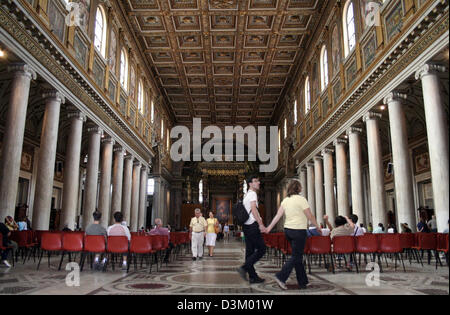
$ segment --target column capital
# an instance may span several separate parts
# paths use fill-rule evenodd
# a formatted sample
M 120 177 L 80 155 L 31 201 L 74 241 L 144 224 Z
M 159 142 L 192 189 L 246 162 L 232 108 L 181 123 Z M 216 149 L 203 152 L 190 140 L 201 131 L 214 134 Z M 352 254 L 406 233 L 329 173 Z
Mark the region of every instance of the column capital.
M 344 145 L 348 143 L 348 141 L 346 139 L 338 138 L 337 139 L 333 141 L 333 145 L 336 146 L 341 144 L 345 144 Z
M 63 104 L 65 103 L 65 96 L 60 92 L 58 90 L 48 89 L 49 90 L 44 90 L 42 93 L 42 98 L 47 101 L 48 100 L 53 100 Z
M 133 162 L 134 158 L 133 155 L 129 154 L 128 154 L 124 156 L 124 159 L 127 160 L 132 160 Z
M 85 123 L 87 118 L 85 114 L 80 111 L 70 111 L 67 115 L 68 118 L 75 118 L 83 121 Z
M 407 99 L 407 95 L 396 91 L 392 91 L 385 96 L 383 100 L 383 104 L 387 105 L 392 102 L 396 102 L 394 101 L 400 102 L 405 99 Z
M 421 79 L 425 76 L 433 74 L 435 74 L 438 72 L 444 72 L 446 71 L 446 67 L 442 65 L 431 63 L 425 63 L 425 64 L 419 67 L 415 74 L 415 79 L 417 80 Z
M 367 122 L 369 120 L 380 119 L 382 116 L 382 114 L 370 111 L 368 113 L 364 114 L 363 119 L 364 122 Z
M 108 136 L 103 138 L 102 137 L 101 143 L 104 144 L 109 144 L 113 145 L 115 144 L 115 140 L 112 137 Z
M 314 167 L 314 162 L 312 161 L 308 161 L 306 164 L 307 167 Z
M 141 167 L 142 165 L 143 164 L 139 161 L 134 161 L 133 163 L 133 167 Z
M 126 151 L 123 147 L 117 144 L 115 146 L 114 144 L 113 151 L 114 152 L 120 152 L 125 155 Z
M 26 76 L 33 80 L 36 80 L 37 76 L 35 71 L 27 64 L 23 63 L 14 63 L 10 65 L 9 65 L 7 69 L 8 69 L 8 72 L 14 72 L 14 76 L 20 75 L 21 76 Z
M 315 155 L 317 156 L 314 156 L 314 161 L 319 160 L 323 160 L 323 157 L 319 155 Z
M 98 133 L 99 135 L 103 135 L 103 129 L 101 127 L 97 126 L 92 126 L 87 129 L 88 131 L 88 133 Z
M 354 133 L 358 134 L 362 134 L 363 130 L 360 128 L 355 127 L 351 127 L 346 130 L 346 135 L 349 136 Z
M 334 153 L 334 149 L 328 148 L 323 148 L 321 152 L 323 156 L 328 154 L 332 154 Z

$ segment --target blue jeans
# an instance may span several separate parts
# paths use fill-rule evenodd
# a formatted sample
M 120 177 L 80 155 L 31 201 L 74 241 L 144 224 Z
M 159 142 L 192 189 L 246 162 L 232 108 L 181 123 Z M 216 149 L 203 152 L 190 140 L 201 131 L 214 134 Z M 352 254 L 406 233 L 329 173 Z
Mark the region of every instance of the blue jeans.
M 245 238 L 246 248 L 246 256 L 245 263 L 242 268 L 249 273 L 249 278 L 254 279 L 258 277 L 254 268 L 254 264 L 261 259 L 264 255 L 266 251 L 266 247 L 263 239 L 257 222 L 250 225 L 243 225 L 243 230 Z
M 286 282 L 290 275 L 295 267 L 297 280 L 299 286 L 305 286 L 308 284 L 308 280 L 304 266 L 303 261 L 303 257 L 304 249 L 307 237 L 307 231 L 303 230 L 285 229 L 285 234 L 287 239 L 290 243 L 292 248 L 292 255 L 290 259 L 285 263 L 280 272 L 275 275 L 283 282 Z

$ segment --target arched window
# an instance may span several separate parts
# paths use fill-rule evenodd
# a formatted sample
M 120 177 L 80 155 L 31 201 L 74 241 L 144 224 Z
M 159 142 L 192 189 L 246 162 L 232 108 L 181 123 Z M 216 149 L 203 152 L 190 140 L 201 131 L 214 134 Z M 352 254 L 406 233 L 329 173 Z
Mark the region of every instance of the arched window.
M 305 115 L 309 113 L 310 109 L 310 88 L 309 77 L 307 77 L 305 81 Z
M 142 114 L 144 114 L 144 91 L 142 82 L 141 79 L 138 85 L 138 111 Z
M 100 53 L 105 59 L 106 55 L 106 33 L 107 29 L 106 24 L 106 14 L 105 16 L 104 9 L 100 6 L 99 5 L 96 12 L 95 23 L 94 45 L 94 46 Z
M 203 182 L 204 181 L 200 180 L 199 185 L 199 203 L 203 203 Z
M 328 83 L 328 58 L 326 46 L 325 45 L 322 47 L 321 56 L 321 83 L 322 91 L 327 87 Z
M 284 122 L 284 139 L 288 138 L 287 137 L 287 120 L 285 117 Z
M 154 123 L 154 103 L 152 99 L 151 104 L 151 111 L 150 113 L 151 123 Z
M 294 103 L 294 110 L 293 108 L 294 112 L 294 125 L 298 124 L 297 123 L 297 117 L 298 119 L 297 114 L 297 100 L 295 100 Z
M 165 120 L 161 119 L 161 139 L 164 139 L 164 121 Z
M 167 129 L 166 134 L 167 134 L 166 143 L 166 148 L 167 152 L 169 150 L 170 142 L 169 129 Z
M 126 49 L 122 49 L 120 59 L 120 82 L 122 87 L 128 92 L 128 85 L 127 87 L 128 81 L 128 63 L 127 54 L 125 50 Z
M 355 22 L 354 7 L 352 1 L 348 0 L 344 8 L 343 24 L 344 34 L 344 42 L 345 58 L 352 51 L 356 44 L 356 29 Z

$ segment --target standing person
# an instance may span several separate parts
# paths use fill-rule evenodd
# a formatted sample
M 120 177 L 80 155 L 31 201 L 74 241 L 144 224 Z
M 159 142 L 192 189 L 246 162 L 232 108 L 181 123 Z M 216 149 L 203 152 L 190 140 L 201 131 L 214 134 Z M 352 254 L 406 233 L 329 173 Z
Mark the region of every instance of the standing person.
M 96 210 L 92 214 L 94 222 L 87 227 L 85 233 L 87 235 L 102 236 L 106 237 L 107 236 L 107 232 L 105 228 L 101 225 L 100 226 L 100 222 L 102 215 L 102 213 Z M 107 258 L 103 258 L 102 265 L 102 266 L 99 264 L 100 256 L 99 254 L 95 254 L 94 262 L 93 264 L 93 268 L 97 270 L 103 268 Z
M 214 215 L 212 211 L 209 212 L 209 217 L 207 220 L 207 224 L 206 245 L 208 247 L 209 251 L 209 257 L 213 257 L 213 253 L 217 237 L 216 230 L 219 224 L 217 218 L 214 218 Z
M 192 260 L 195 261 L 198 257 L 200 261 L 203 257 L 203 247 L 204 239 L 206 235 L 206 229 L 208 225 L 206 221 L 201 214 L 201 210 L 197 207 L 195 210 L 195 217 L 192 218 L 190 224 L 191 242 L 192 256 L 193 254 Z
M 249 214 L 249 219 L 243 224 L 243 231 L 245 236 L 246 252 L 245 263 L 237 269 L 238 272 L 243 279 L 247 281 L 247 274 L 248 272 L 250 284 L 264 282 L 265 280 L 259 277 L 255 271 L 254 264 L 260 260 L 265 255 L 266 247 L 263 239 L 261 233 L 266 230 L 258 211 L 258 197 L 257 192 L 259 191 L 260 185 L 259 176 L 253 175 L 247 178 L 248 191 L 244 198 L 243 203 L 246 210 Z
M 428 225 L 429 228 L 432 233 L 437 233 L 438 229 L 437 228 L 436 216 L 434 215 L 432 215 L 432 219 L 428 221 L 427 225 Z
M 228 223 L 225 223 L 224 228 L 223 226 L 224 240 L 226 240 L 228 243 L 229 239 L 229 227 Z
M 120 212 L 115 212 L 113 216 L 114 216 L 115 224 L 112 225 L 108 227 L 107 231 L 107 235 L 110 236 L 126 236 L 130 242 L 131 238 L 131 234 L 127 226 L 123 224 L 123 214 Z M 125 253 L 123 256 L 122 270 L 127 270 L 127 256 Z
M 265 233 L 269 233 L 282 217 L 285 215 L 284 231 L 287 239 L 292 247 L 292 257 L 285 263 L 280 272 L 275 275 L 275 279 L 277 283 L 283 290 L 287 290 L 286 282 L 295 267 L 297 280 L 300 289 L 307 289 L 308 280 L 303 263 L 303 252 L 307 237 L 308 219 L 315 227 L 315 231 L 321 236 L 321 229 L 312 213 L 309 205 L 306 199 L 300 195 L 302 188 L 301 183 L 297 180 L 293 180 L 288 184 L 287 196 L 282 202 L 277 214 L 267 228 Z

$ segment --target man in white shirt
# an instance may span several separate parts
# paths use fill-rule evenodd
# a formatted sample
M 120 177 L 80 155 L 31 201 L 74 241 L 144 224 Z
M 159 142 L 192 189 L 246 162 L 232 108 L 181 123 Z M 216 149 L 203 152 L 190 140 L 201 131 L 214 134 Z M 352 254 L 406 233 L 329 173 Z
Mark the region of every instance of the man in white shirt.
M 123 214 L 120 212 L 115 212 L 114 214 L 115 224 L 112 225 L 108 227 L 107 231 L 107 235 L 110 236 L 126 236 L 128 239 L 129 242 L 131 239 L 131 234 L 127 226 L 122 225 L 123 218 Z M 125 254 L 124 253 L 123 258 L 122 270 L 127 270 L 127 255 Z M 106 257 L 102 263 L 104 265 L 106 261 Z
M 190 226 L 191 240 L 192 260 L 194 261 L 198 258 L 200 261 L 203 257 L 203 249 L 204 239 L 206 235 L 206 229 L 208 225 L 207 222 L 202 215 L 200 209 L 196 207 L 195 212 L 195 216 L 191 219 Z
M 243 231 L 245 236 L 246 252 L 245 263 L 237 269 L 238 272 L 243 279 L 247 281 L 247 274 L 248 272 L 250 284 L 264 282 L 265 280 L 259 277 L 255 271 L 254 264 L 262 258 L 267 250 L 263 239 L 261 233 L 266 230 L 258 211 L 258 198 L 257 193 L 260 186 L 259 176 L 253 175 L 247 179 L 247 184 L 249 189 L 243 200 L 243 204 L 249 215 L 249 219 L 243 224 Z

